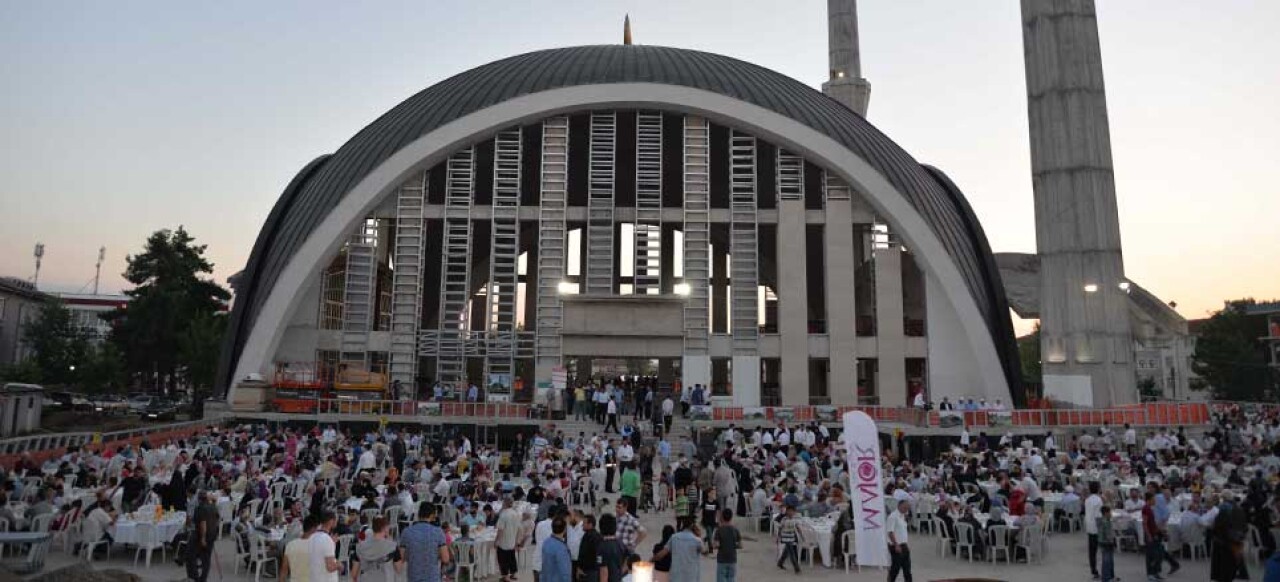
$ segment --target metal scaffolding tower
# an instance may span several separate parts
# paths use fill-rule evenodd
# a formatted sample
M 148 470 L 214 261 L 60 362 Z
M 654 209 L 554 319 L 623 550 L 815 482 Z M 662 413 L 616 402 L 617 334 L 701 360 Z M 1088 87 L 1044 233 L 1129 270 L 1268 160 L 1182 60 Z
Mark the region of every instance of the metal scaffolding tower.
M 468 337 L 467 329 L 470 293 L 470 254 L 471 225 L 470 214 L 474 193 L 474 149 L 469 147 L 452 155 L 446 165 L 446 198 L 445 203 L 442 281 L 440 299 L 440 328 L 436 378 L 447 385 L 461 386 L 466 378 L 466 361 L 465 344 Z
M 485 388 L 491 387 L 496 379 L 505 379 L 508 393 L 514 378 L 517 341 L 517 299 L 518 277 L 520 189 L 522 146 L 522 131 L 519 127 L 501 132 L 495 137 L 489 283 L 487 292 L 488 306 L 485 329 L 487 333 L 486 368 Z
M 421 314 L 422 257 L 425 232 L 424 208 L 426 199 L 427 175 L 425 171 L 405 182 L 397 192 L 397 210 L 394 241 L 391 319 L 390 332 L 389 367 L 390 379 L 393 383 L 399 381 L 404 386 L 414 389 L 418 362 L 417 337 Z
M 559 288 L 565 274 L 566 246 L 566 226 L 568 151 L 568 119 L 562 115 L 544 120 L 542 138 L 539 223 L 537 257 L 536 340 L 535 345 L 537 368 L 560 366 L 562 311 Z
M 704 117 L 686 116 L 684 120 L 683 152 L 684 168 L 684 283 L 688 285 L 689 293 L 685 306 L 684 328 L 685 332 L 684 355 L 709 355 L 709 318 L 708 293 L 710 270 L 709 237 L 709 127 Z
M 373 300 L 376 284 L 376 268 L 377 224 L 376 219 L 363 219 L 347 241 L 344 292 L 343 327 L 341 346 L 341 362 L 351 368 L 367 370 L 368 341 L 373 321 Z
M 780 199 L 804 199 L 804 163 L 802 157 L 782 149 L 778 147 L 776 156 L 777 178 L 777 186 Z
M 612 112 L 600 112 L 591 114 L 590 127 L 588 205 L 588 220 L 586 238 L 587 249 L 584 294 L 612 295 L 614 279 L 614 192 L 616 129 L 616 114 Z
M 756 190 L 756 138 L 734 130 L 731 135 L 730 197 L 731 209 L 730 238 L 730 275 L 732 351 L 734 355 L 758 355 L 758 244 Z
M 663 118 L 661 112 L 638 112 L 637 117 L 636 152 L 636 220 L 634 230 L 634 268 L 633 273 L 634 293 L 638 295 L 661 293 L 662 161 Z

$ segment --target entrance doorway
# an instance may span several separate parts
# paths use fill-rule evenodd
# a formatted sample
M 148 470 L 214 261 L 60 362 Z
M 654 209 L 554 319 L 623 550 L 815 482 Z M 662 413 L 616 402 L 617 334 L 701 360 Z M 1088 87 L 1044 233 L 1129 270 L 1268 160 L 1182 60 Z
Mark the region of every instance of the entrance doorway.
M 630 382 L 637 382 L 643 380 L 656 384 L 660 391 L 669 391 L 681 374 L 681 358 L 653 358 L 616 356 L 612 357 L 592 356 L 566 356 L 563 361 L 569 377 L 570 385 L 576 386 L 590 382 L 600 383 L 607 380 Z

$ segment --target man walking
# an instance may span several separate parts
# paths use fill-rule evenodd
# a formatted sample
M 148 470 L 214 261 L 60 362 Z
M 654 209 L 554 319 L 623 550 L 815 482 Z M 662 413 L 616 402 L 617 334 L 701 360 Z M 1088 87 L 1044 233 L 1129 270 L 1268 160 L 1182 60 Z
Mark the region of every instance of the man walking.
M 1143 522 L 1142 526 L 1145 540 L 1145 567 L 1148 582 L 1159 582 L 1164 579 L 1158 574 L 1162 563 L 1161 550 L 1161 532 L 1156 519 L 1154 509 L 1154 494 L 1148 491 L 1144 495 L 1144 504 L 1141 511 Z
M 444 533 L 436 523 L 437 513 L 436 504 L 422 503 L 418 512 L 418 519 L 401 533 L 400 541 L 407 563 L 407 582 L 442 582 L 441 566 L 449 563 L 452 558 Z
M 1084 503 L 1084 513 L 1085 529 L 1087 536 L 1087 545 L 1088 561 L 1091 575 L 1094 580 L 1100 579 L 1097 565 L 1098 543 L 1098 520 L 1101 515 L 1103 501 L 1099 493 L 1099 482 L 1093 481 L 1089 483 L 1089 494 Z
M 617 423 L 618 413 L 618 405 L 616 400 L 611 396 L 606 404 L 606 423 L 603 432 L 608 433 L 611 429 L 615 432 L 619 432 Z
M 727 507 L 720 511 L 720 523 L 714 534 L 713 545 L 716 549 L 716 582 L 735 582 L 736 576 L 737 551 L 741 545 L 741 538 L 739 533 L 733 525 L 733 511 Z
M 540 544 L 541 564 L 540 582 L 572 582 L 572 563 L 571 554 L 566 542 L 567 533 L 567 524 L 563 515 L 557 515 L 551 522 L 551 535 Z
M 188 542 L 188 552 L 186 565 L 187 577 L 196 582 L 206 582 L 210 570 L 213 548 L 218 536 L 219 528 L 219 516 L 210 492 L 202 492 L 200 496 L 200 502 L 194 513 L 192 538 Z
M 910 502 L 906 500 L 900 500 L 896 511 L 891 514 L 886 521 L 885 526 L 888 536 L 891 563 L 888 575 L 888 582 L 895 582 L 898 573 L 902 572 L 904 582 L 912 582 L 911 564 L 908 543 L 908 531 L 906 515 L 910 510 Z
M 521 519 L 513 507 L 510 495 L 503 498 L 503 505 L 498 518 L 496 529 L 495 545 L 500 574 L 502 582 L 514 582 L 518 572 L 517 557 L 516 553 L 519 541 L 519 532 L 521 525 Z

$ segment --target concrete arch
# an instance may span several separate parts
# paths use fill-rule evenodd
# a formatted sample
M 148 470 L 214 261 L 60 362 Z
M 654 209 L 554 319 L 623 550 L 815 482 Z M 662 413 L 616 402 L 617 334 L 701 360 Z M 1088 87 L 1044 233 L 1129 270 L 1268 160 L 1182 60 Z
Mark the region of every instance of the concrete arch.
M 782 114 L 726 95 L 683 86 L 648 83 L 616 83 L 572 86 L 523 95 L 462 116 L 431 131 L 398 150 L 360 180 L 311 233 L 289 261 L 267 297 L 245 343 L 227 394 L 230 402 L 235 382 L 252 373 L 266 374 L 286 326 L 302 297 L 301 290 L 341 245 L 347 233 L 401 183 L 415 173 L 434 166 L 454 151 L 510 125 L 529 123 L 553 115 L 594 108 L 658 109 L 702 116 L 721 124 L 741 129 L 801 155 L 835 173 L 862 193 L 879 214 L 895 225 L 904 242 L 914 250 L 923 270 L 937 280 L 938 287 L 953 307 L 964 336 L 974 354 L 988 394 L 1009 395 L 1009 387 L 990 331 L 958 268 L 927 221 L 892 183 L 869 163 L 831 137 Z

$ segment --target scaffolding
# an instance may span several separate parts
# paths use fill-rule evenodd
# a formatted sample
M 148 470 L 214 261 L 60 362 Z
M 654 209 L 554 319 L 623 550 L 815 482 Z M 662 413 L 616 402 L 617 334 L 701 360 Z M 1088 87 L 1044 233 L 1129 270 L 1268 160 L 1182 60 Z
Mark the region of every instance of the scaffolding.
M 683 176 L 684 192 L 684 280 L 689 292 L 685 307 L 684 328 L 685 332 L 684 355 L 709 355 L 709 303 L 708 287 L 710 271 L 709 236 L 709 128 L 706 119 L 695 116 L 685 116 L 684 121 L 683 151 L 684 171 Z
M 586 235 L 587 253 L 584 294 L 612 295 L 614 279 L 614 191 L 616 132 L 616 114 L 612 112 L 592 113 L 590 120 L 588 207 L 587 231 Z
M 485 355 L 486 389 L 490 393 L 510 390 L 514 376 L 517 341 L 517 309 L 520 187 L 522 152 L 522 131 L 518 127 L 498 133 L 495 139 L 489 281 L 486 296 L 488 302 L 486 328 L 487 350 Z M 496 382 L 502 388 L 494 388 Z
M 791 152 L 778 148 L 776 157 L 777 175 L 777 183 L 779 198 L 783 200 L 804 200 L 804 165 L 803 158 Z
M 440 301 L 440 328 L 436 379 L 447 385 L 461 386 L 465 380 L 466 348 L 470 291 L 470 251 L 471 225 L 470 214 L 474 192 L 474 148 L 469 147 L 452 155 L 446 163 L 446 191 L 444 219 L 444 255 Z
M 366 218 L 360 222 L 346 243 L 346 266 L 343 301 L 343 328 L 341 344 L 341 362 L 354 369 L 367 369 L 368 341 L 373 319 L 373 297 L 376 285 L 377 219 Z
M 543 125 L 540 177 L 540 198 L 537 260 L 536 339 L 535 345 L 537 368 L 560 366 L 562 311 L 559 286 L 565 274 L 566 244 L 566 224 L 568 152 L 568 119 L 562 115 L 544 120 Z
M 758 241 L 756 192 L 757 146 L 755 137 L 734 130 L 731 135 L 730 197 L 731 209 L 730 238 L 730 274 L 732 355 L 758 355 L 758 277 Z
M 427 175 L 424 171 L 403 184 L 397 192 L 397 208 L 394 241 L 390 334 L 389 365 L 390 378 L 392 382 L 401 382 L 403 386 L 414 387 L 418 362 L 417 338 L 421 315 L 422 256 L 425 232 L 424 210 L 426 197 Z
M 661 112 L 638 112 L 637 117 L 636 152 L 636 219 L 634 227 L 634 262 L 633 277 L 634 293 L 638 295 L 661 293 L 662 173 L 662 153 L 663 119 Z

